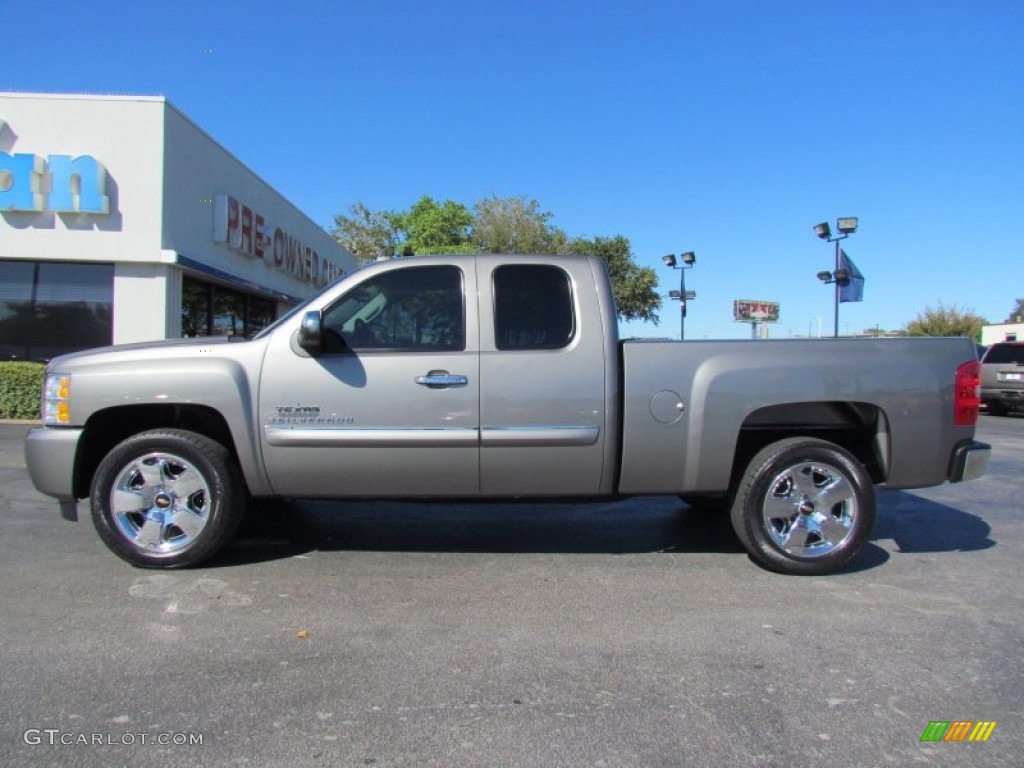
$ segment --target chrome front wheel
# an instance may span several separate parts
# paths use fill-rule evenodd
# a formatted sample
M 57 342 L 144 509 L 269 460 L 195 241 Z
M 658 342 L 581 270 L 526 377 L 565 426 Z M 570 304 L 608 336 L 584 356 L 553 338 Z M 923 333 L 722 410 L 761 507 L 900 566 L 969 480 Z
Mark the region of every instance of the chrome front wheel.
M 175 454 L 155 452 L 141 456 L 129 462 L 116 477 L 109 496 L 109 507 L 118 531 L 130 543 L 144 552 L 156 555 L 171 555 L 186 550 L 196 542 L 209 522 L 211 503 L 210 481 L 186 459 Z
M 198 433 L 167 429 L 140 433 L 121 442 L 101 462 L 93 479 L 91 498 L 93 520 L 99 534 L 110 549 L 127 561 L 137 566 L 169 568 L 193 565 L 215 553 L 234 535 L 242 516 L 245 491 L 232 457 L 223 446 Z

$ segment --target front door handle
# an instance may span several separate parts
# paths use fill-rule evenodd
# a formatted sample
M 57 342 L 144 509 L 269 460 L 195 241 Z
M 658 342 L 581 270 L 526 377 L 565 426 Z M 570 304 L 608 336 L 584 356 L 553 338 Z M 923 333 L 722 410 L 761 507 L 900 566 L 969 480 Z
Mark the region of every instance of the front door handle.
M 455 375 L 443 370 L 433 370 L 422 376 L 415 377 L 415 383 L 433 389 L 439 389 L 453 387 L 459 387 L 468 385 L 468 377 L 463 375 Z

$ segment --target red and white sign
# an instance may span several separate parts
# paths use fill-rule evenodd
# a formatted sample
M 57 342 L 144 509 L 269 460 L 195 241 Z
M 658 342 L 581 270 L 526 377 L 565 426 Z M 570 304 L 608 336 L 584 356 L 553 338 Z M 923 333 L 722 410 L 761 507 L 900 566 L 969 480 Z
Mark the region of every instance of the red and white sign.
M 304 282 L 320 287 L 327 285 L 345 272 L 343 268 L 320 256 L 316 250 L 292 237 L 280 227 L 268 225 L 263 215 L 228 195 L 217 195 L 214 199 L 214 241 L 224 243 L 231 249 L 246 256 L 262 259 L 268 264 Z
M 763 322 L 777 322 L 779 318 L 780 306 L 779 302 L 751 300 L 734 300 L 734 320 L 738 322 L 758 323 Z

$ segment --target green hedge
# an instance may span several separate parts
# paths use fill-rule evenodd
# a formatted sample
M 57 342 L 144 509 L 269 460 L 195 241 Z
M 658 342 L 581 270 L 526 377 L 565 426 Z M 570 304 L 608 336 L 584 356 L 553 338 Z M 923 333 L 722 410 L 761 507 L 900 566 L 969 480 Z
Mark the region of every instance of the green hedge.
M 45 365 L 40 363 L 24 362 L 0 362 L 0 418 L 11 419 L 40 419 L 40 399 L 44 376 Z

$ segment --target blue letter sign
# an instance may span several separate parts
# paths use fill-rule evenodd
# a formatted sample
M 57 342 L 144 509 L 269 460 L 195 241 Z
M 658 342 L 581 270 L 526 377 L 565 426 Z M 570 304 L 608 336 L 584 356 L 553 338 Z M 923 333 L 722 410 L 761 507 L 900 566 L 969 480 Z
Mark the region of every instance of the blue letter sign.
M 109 213 L 109 198 L 106 193 L 106 170 L 93 156 L 83 155 L 73 158 L 67 155 L 50 155 L 46 164 L 40 156 L 32 154 L 10 154 L 0 151 L 0 211 L 39 212 L 49 209 L 58 212 L 95 214 L 100 215 Z M 43 180 L 48 168 L 50 194 L 44 193 Z

